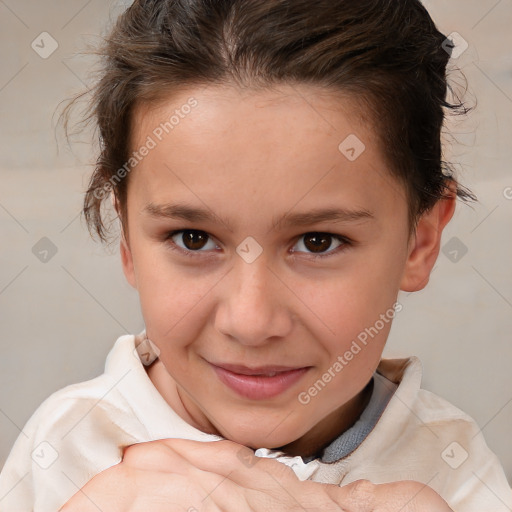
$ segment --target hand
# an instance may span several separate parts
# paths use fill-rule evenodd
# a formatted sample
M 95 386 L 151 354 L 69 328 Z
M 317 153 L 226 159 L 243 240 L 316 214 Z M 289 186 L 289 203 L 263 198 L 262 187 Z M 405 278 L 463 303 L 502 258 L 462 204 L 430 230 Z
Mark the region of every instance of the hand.
M 383 484 L 374 484 L 366 480 L 359 480 L 341 487 L 330 485 L 325 485 L 327 491 L 336 503 L 340 505 L 342 512 L 454 512 L 449 506 L 433 489 L 426 485 L 415 481 L 399 481 Z
M 230 441 L 202 442 L 177 439 L 166 439 L 131 445 L 125 449 L 122 461 L 95 476 L 61 508 L 58 512 L 95 512 L 99 510 L 112 512 L 176 512 L 223 511 L 227 512 L 276 511 L 280 512 L 302 510 L 301 505 L 308 510 L 340 511 L 321 485 L 311 482 L 301 482 L 290 468 L 275 460 L 256 457 L 251 449 Z
M 429 488 L 416 482 L 396 482 L 392 484 L 375 485 L 361 481 L 342 487 L 299 480 L 291 469 L 276 460 L 255 457 L 252 450 L 230 441 L 203 442 L 175 439 L 167 439 L 132 445 L 125 449 L 122 462 L 96 475 L 58 512 L 96 512 L 100 509 L 111 512 L 210 512 L 221 510 L 227 512 L 311 511 L 364 512 L 411 512 L 420 510 L 426 512 L 452 512 L 443 500 Z

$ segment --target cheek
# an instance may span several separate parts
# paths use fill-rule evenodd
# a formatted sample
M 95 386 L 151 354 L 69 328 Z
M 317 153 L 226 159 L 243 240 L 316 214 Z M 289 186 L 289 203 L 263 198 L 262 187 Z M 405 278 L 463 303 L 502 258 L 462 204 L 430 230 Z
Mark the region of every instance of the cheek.
M 395 302 L 398 291 L 400 271 L 392 265 L 386 263 L 382 257 L 378 257 L 373 261 L 363 261 L 338 272 L 335 280 L 329 280 L 313 283 L 303 289 L 302 295 L 308 299 L 304 300 L 310 307 L 325 323 L 324 331 L 330 334 L 335 343 L 341 340 L 346 341 L 355 337 L 364 329 L 374 324 Z
M 384 258 L 380 256 L 351 266 L 347 273 L 341 273 L 336 280 L 321 288 L 311 287 L 307 295 L 325 324 L 314 333 L 316 338 L 322 340 L 322 344 L 327 356 L 310 384 L 317 382 L 319 387 L 326 385 L 317 406 L 328 408 L 350 398 L 360 391 L 370 378 L 379 363 L 393 320 L 397 313 L 393 308 L 397 297 L 399 271 Z
M 217 280 L 212 276 L 198 276 L 196 271 L 173 265 L 159 250 L 152 252 L 139 251 L 137 260 L 139 284 L 138 290 L 140 299 L 142 314 L 149 334 L 155 338 L 155 342 L 164 345 L 163 350 L 168 346 L 171 341 L 174 348 L 184 345 L 197 337 L 206 309 L 209 292 Z

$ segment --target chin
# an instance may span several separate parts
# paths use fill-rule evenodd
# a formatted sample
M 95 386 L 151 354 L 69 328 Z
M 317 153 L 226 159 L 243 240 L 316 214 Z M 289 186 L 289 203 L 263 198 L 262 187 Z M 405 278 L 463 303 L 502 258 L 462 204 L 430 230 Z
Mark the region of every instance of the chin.
M 272 432 L 270 436 L 265 425 L 264 433 L 260 430 L 255 433 L 254 428 L 246 430 L 241 429 L 237 431 L 230 428 L 230 435 L 222 433 L 223 436 L 232 441 L 242 445 L 246 446 L 255 450 L 259 448 L 277 449 L 293 442 L 300 438 L 300 434 L 293 434 L 289 432 Z

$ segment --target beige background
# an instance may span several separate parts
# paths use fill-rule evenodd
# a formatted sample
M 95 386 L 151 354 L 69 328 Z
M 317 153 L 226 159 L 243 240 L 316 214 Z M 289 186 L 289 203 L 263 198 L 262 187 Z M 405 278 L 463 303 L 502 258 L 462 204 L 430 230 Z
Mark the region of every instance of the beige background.
M 136 294 L 123 279 L 116 245 L 109 252 L 91 240 L 79 216 L 82 195 L 95 158 L 86 133 L 70 148 L 63 142 L 62 131 L 55 131 L 57 104 L 87 84 L 91 59 L 75 54 L 105 30 L 106 22 L 122 10 L 122 2 L 97 0 L 0 0 L 0 138 L 1 150 L 0 189 L 0 309 L 2 332 L 0 336 L 0 467 L 24 424 L 43 400 L 60 387 L 94 377 L 102 371 L 106 355 L 119 335 L 141 331 L 143 324 Z M 425 291 L 400 297 L 405 309 L 397 316 L 385 355 L 419 355 L 425 368 L 423 387 L 441 395 L 471 415 L 479 423 L 491 448 L 498 454 L 512 482 L 512 444 L 510 440 L 512 421 L 512 346 L 510 333 L 512 329 L 512 172 L 512 39 L 511 34 L 512 0 L 432 0 L 425 3 L 443 33 L 459 32 L 470 46 L 456 62 L 469 81 L 469 100 L 477 99 L 478 106 L 469 119 L 455 127 L 457 142 L 452 144 L 446 157 L 461 164 L 463 181 L 476 192 L 481 202 L 472 208 L 461 204 L 443 239 L 446 244 L 455 236 L 468 251 L 454 263 L 451 244 L 440 256 L 429 285 Z M 56 51 L 45 60 L 30 47 L 33 40 L 45 30 L 59 43 Z M 58 251 L 45 263 L 36 258 L 32 247 L 46 236 Z

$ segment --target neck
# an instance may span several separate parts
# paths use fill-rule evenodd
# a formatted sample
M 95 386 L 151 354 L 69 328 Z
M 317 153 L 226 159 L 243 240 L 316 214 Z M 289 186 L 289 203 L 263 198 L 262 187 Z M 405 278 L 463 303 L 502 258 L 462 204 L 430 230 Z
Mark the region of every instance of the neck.
M 359 393 L 346 403 L 328 415 L 306 434 L 300 438 L 277 449 L 293 456 L 297 456 L 307 457 L 316 455 L 344 432 L 354 425 L 359 418 L 369 402 L 373 391 L 373 378 L 369 382 Z

